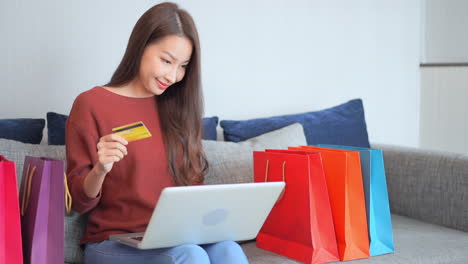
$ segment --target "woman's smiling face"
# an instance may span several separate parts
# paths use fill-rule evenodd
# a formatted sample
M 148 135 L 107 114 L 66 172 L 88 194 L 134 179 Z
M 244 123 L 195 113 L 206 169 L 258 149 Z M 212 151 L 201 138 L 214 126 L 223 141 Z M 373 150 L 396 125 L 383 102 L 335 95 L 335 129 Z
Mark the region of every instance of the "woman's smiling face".
M 189 63 L 191 57 L 193 46 L 190 40 L 185 37 L 174 35 L 169 35 L 146 47 L 142 56 L 138 75 L 139 81 L 148 94 L 160 95 L 173 84 L 182 80 L 186 72 L 186 68 Z

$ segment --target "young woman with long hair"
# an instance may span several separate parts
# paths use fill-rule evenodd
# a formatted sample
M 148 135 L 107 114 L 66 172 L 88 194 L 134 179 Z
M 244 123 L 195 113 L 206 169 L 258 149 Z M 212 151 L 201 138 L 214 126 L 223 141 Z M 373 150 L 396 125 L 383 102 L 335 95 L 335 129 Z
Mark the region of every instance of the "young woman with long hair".
M 144 263 L 174 264 L 191 263 L 248 263 L 246 256 L 239 245 L 231 240 L 207 245 L 183 245 L 170 248 L 147 250 L 136 249 L 108 240 L 109 235 L 123 233 L 144 232 L 162 190 L 170 186 L 202 184 L 208 165 L 201 145 L 203 105 L 200 72 L 200 50 L 198 34 L 192 17 L 184 10 L 172 3 L 162 3 L 151 8 L 143 14 L 136 24 L 131 34 L 126 51 L 110 82 L 103 86 L 97 86 L 81 94 L 75 99 L 66 126 L 67 176 L 76 212 L 89 214 L 86 231 L 80 243 L 85 247 L 85 263 Z M 151 137 L 129 143 L 122 137 L 113 133 L 111 129 L 141 121 L 151 131 Z

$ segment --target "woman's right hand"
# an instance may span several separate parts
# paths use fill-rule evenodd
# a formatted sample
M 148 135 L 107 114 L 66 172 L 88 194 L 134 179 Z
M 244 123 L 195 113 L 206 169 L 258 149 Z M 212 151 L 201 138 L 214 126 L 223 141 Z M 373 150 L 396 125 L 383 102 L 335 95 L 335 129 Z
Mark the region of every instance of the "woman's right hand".
M 98 155 L 98 161 L 95 167 L 99 174 L 106 174 L 111 171 L 114 163 L 118 162 L 124 158 L 128 154 L 126 146 L 128 143 L 124 138 L 118 135 L 114 134 L 108 134 L 108 135 L 101 137 L 97 145 Z

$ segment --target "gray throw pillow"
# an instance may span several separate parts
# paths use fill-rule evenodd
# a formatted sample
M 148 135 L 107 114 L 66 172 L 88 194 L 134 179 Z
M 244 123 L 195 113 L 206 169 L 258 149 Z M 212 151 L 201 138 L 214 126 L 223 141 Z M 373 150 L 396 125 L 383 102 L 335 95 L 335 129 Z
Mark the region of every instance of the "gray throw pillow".
M 294 146 L 307 145 L 303 127 L 299 122 L 291 125 L 238 143 L 221 141 L 202 141 L 203 147 L 209 163 L 209 170 L 205 178 L 205 184 L 223 184 L 238 183 L 253 182 L 253 151 L 262 151 L 266 149 L 286 149 L 290 146 Z
M 52 146 L 46 145 L 28 144 L 17 141 L 2 139 L 0 139 L 0 155 L 4 155 L 5 158 L 16 163 L 18 184 L 18 189 L 21 184 L 24 160 L 26 156 L 41 157 L 51 158 L 66 161 L 65 146 Z M 71 215 L 65 215 L 65 219 L 64 223 L 65 227 L 65 250 L 64 255 L 66 263 L 83 263 L 83 252 L 79 245 L 79 242 L 86 228 L 86 216 L 78 214 L 77 212 L 72 211 Z

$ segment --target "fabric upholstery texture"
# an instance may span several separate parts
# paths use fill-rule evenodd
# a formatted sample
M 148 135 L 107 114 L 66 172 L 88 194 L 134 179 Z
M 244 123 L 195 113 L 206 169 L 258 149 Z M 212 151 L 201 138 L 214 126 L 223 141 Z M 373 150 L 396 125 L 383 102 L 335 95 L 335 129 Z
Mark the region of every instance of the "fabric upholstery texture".
M 383 150 L 391 212 L 398 214 L 408 216 L 412 218 L 461 230 L 468 232 L 468 155 L 438 151 L 430 151 L 413 148 L 382 145 L 376 145 L 372 146 Z

